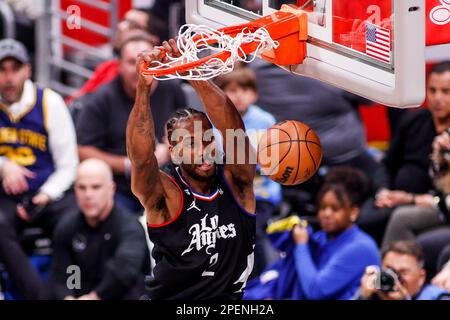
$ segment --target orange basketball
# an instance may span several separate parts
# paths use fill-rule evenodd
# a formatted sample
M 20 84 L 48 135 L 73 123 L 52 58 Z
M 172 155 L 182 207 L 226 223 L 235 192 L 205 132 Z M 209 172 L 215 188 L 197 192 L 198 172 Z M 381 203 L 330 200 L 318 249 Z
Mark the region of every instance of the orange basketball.
M 284 185 L 295 185 L 304 182 L 314 175 L 320 165 L 322 157 L 322 148 L 319 139 L 313 130 L 308 126 L 300 122 L 291 120 L 287 120 L 276 124 L 270 128 L 261 136 L 258 146 L 258 163 L 260 164 L 262 174 L 269 176 L 273 180 Z

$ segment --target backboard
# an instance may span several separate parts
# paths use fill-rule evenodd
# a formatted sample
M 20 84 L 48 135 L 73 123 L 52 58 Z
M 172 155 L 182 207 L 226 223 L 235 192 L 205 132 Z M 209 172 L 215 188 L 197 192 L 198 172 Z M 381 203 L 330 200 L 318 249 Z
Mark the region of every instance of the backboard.
M 302 8 L 308 12 L 308 37 L 306 58 L 302 64 L 283 67 L 293 73 L 309 76 L 383 104 L 399 107 L 410 107 L 420 105 L 425 97 L 425 0 L 299 0 L 295 1 L 269 0 L 186 0 L 186 18 L 188 23 L 205 25 L 217 28 L 244 23 L 271 14 L 280 8 L 282 4 L 292 4 Z

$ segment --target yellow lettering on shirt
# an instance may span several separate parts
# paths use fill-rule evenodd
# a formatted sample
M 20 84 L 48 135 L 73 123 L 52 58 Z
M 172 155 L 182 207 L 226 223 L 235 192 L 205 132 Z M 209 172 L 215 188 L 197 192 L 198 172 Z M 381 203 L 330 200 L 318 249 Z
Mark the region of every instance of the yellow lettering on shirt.
M 47 137 L 39 133 L 29 130 L 25 129 L 21 129 L 19 132 L 19 139 L 21 144 L 27 145 L 40 150 L 40 151 L 45 152 L 47 149 Z
M 17 143 L 18 141 L 18 133 L 16 128 L 15 128 L 4 127 L 0 128 L 0 144 L 13 143 Z
M 16 148 L 16 149 L 11 146 L 0 145 L 0 156 L 4 156 L 6 157 L 10 160 L 22 166 L 29 166 L 35 164 L 36 160 L 36 156 L 34 154 L 32 149 L 28 147 L 20 147 Z

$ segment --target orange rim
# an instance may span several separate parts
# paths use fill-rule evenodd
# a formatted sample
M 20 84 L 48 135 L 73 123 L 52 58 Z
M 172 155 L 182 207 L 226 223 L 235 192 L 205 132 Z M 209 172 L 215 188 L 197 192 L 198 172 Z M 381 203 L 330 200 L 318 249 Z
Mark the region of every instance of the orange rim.
M 145 62 L 142 63 L 140 69 L 141 74 L 149 76 L 164 76 L 175 73 L 180 72 L 185 72 L 189 70 L 197 67 L 206 63 L 212 59 L 219 59 L 225 62 L 230 56 L 229 52 L 224 51 L 200 59 L 195 61 L 180 65 L 164 68 L 149 68 L 149 65 Z M 261 27 L 250 22 L 245 24 L 234 26 L 225 27 L 217 30 L 218 32 L 222 32 L 233 37 L 240 33 L 247 27 L 250 31 L 250 32 L 254 32 Z M 241 45 L 240 56 L 249 54 L 255 51 L 258 45 L 258 42 L 253 42 Z M 217 42 L 217 40 L 205 40 L 205 44 L 212 44 Z M 201 38 L 201 35 L 198 35 L 193 38 Z M 162 54 L 165 54 L 164 50 Z
M 262 17 L 254 21 L 234 26 L 230 26 L 218 29 L 217 31 L 230 36 L 234 37 L 240 33 L 246 28 L 252 33 L 263 27 L 268 31 L 273 40 L 279 40 L 280 47 L 276 49 L 262 53 L 261 56 L 268 61 L 274 63 L 282 65 L 297 64 L 302 62 L 306 55 L 307 25 L 307 16 L 305 11 L 297 9 L 288 5 L 283 5 L 281 10 L 267 16 Z M 152 68 L 145 62 L 140 65 L 140 71 L 143 75 L 156 76 L 166 76 L 172 74 L 185 72 L 205 64 L 212 59 L 219 59 L 225 62 L 230 57 L 231 53 L 227 51 L 222 51 L 189 63 L 166 67 Z M 238 53 L 240 57 L 253 53 L 258 47 L 261 42 L 253 41 L 253 42 L 242 44 Z M 199 45 L 206 44 L 210 45 L 219 42 L 215 39 L 205 39 L 204 42 L 200 42 Z M 203 36 L 199 34 L 193 37 L 194 42 L 200 40 Z

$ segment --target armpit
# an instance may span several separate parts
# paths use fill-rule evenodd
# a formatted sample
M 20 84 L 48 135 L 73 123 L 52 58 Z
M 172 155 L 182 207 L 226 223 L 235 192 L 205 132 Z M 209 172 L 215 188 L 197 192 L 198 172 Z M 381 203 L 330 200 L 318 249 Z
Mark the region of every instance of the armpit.
M 154 214 L 158 215 L 163 218 L 163 222 L 166 222 L 170 220 L 171 219 L 169 211 L 169 208 L 168 208 L 164 197 L 161 197 L 157 199 L 154 206 Z

